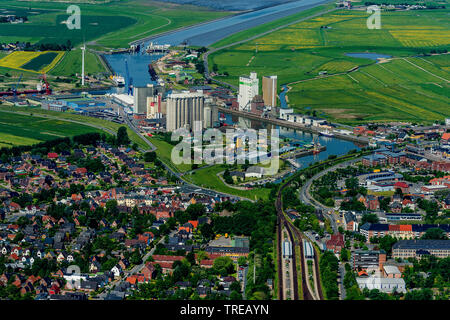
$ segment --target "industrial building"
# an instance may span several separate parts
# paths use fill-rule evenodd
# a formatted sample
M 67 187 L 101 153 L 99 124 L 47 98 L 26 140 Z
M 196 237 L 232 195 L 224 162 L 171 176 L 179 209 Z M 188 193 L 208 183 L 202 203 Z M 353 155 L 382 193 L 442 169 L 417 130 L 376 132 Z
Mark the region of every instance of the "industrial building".
M 257 72 L 251 72 L 249 77 L 247 76 L 241 76 L 239 79 L 239 91 L 238 98 L 239 110 L 247 110 L 250 108 L 250 104 L 252 100 L 259 92 L 259 81 L 257 77 Z
M 197 92 L 190 92 L 187 91 L 179 93 L 172 93 L 167 96 L 166 130 L 169 132 L 174 131 L 182 127 L 194 131 L 200 131 L 202 130 L 204 114 L 204 103 L 205 99 L 203 93 Z
M 369 277 L 357 277 L 356 280 L 360 289 L 362 290 L 366 287 L 368 290 L 377 289 L 382 292 L 388 293 L 392 293 L 393 291 L 405 293 L 406 291 L 406 285 L 404 279 L 400 278 L 391 278 Z
M 263 98 L 265 106 L 270 107 L 273 112 L 276 108 L 277 100 L 277 76 L 263 76 L 262 80 L 262 84 Z
M 133 113 L 138 114 L 146 114 L 147 112 L 147 98 L 149 97 L 153 97 L 154 94 L 155 96 L 156 91 L 156 87 L 152 84 L 148 84 L 147 86 L 143 87 L 134 87 L 133 92 L 134 100 Z
M 166 113 L 166 105 L 167 107 L 166 101 L 162 101 L 162 94 L 160 93 L 154 96 L 148 97 L 147 98 L 147 112 L 146 110 L 147 119 L 159 119 L 163 117 Z

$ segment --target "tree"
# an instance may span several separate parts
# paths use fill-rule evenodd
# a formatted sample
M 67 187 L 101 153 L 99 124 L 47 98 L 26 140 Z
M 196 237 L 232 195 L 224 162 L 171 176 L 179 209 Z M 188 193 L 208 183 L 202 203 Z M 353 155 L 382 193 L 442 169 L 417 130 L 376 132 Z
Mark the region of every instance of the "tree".
M 345 262 L 349 261 L 350 257 L 350 253 L 349 250 L 348 250 L 344 248 L 341 249 L 340 257 L 341 261 Z
M 191 220 L 196 220 L 199 219 L 197 218 L 206 214 L 206 208 L 203 204 L 199 203 L 195 203 L 188 206 L 185 212 L 186 212 Z
M 117 144 L 120 145 L 128 145 L 130 142 L 130 140 L 128 136 L 127 129 L 125 126 L 120 126 L 117 133 Z
M 243 266 L 241 265 L 245 265 L 247 264 L 247 260 L 245 256 L 240 256 L 238 259 L 238 265 Z
M 156 152 L 152 151 L 148 152 L 147 151 L 144 155 L 144 161 L 147 162 L 153 162 L 155 161 L 157 157 Z
M 361 219 L 361 225 L 362 225 L 368 222 L 371 223 L 378 223 L 379 221 L 379 220 L 378 216 L 374 213 L 366 213 L 365 215 L 364 213 Z
M 422 239 L 442 240 L 448 240 L 445 231 L 439 228 L 429 228 L 422 237 Z
M 224 256 L 223 257 L 219 257 L 214 260 L 213 265 L 214 269 L 219 273 L 222 275 L 227 275 L 233 273 L 234 269 L 234 266 L 233 261 L 230 257 Z

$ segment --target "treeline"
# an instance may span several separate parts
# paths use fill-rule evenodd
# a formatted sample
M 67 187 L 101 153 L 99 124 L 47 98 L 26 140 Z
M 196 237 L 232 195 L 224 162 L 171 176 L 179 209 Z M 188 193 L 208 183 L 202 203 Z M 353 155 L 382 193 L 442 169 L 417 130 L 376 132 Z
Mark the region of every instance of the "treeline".
M 338 260 L 334 254 L 330 251 L 325 251 L 320 258 L 319 267 L 320 265 L 320 273 L 322 281 L 323 287 L 325 290 L 326 296 L 328 300 L 339 300 L 339 294 L 337 278 L 338 266 Z
M 66 43 L 62 44 L 54 43 L 38 43 L 32 44 L 29 42 L 25 43 L 24 51 L 69 51 L 73 49 L 73 45 L 70 40 L 67 40 Z
M 131 142 L 128 136 L 126 128 L 122 126 L 118 130 L 117 136 L 107 135 L 104 133 L 93 132 L 74 136 L 71 138 L 67 137 L 54 139 L 32 145 L 28 145 L 8 147 L 4 147 L 0 149 L 0 161 L 7 162 L 9 161 L 10 157 L 17 157 L 26 152 L 30 152 L 32 154 L 38 154 L 45 155 L 49 152 L 55 151 L 56 152 L 60 152 L 64 150 L 70 150 L 75 145 L 80 145 L 89 146 L 87 145 L 97 146 L 98 142 L 106 142 L 114 146 L 127 145 Z

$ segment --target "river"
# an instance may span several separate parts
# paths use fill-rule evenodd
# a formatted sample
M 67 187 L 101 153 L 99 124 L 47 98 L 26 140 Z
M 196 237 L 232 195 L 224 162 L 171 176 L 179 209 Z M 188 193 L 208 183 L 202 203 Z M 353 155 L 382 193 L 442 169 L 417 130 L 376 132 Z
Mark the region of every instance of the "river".
M 196 26 L 188 27 L 181 30 L 171 32 L 165 35 L 148 38 L 145 43 L 154 42 L 160 44 L 164 44 L 179 45 L 183 43 L 194 46 L 208 46 L 237 32 L 245 30 L 279 19 L 286 17 L 324 3 L 329 2 L 325 0 L 301 0 L 282 4 L 266 8 L 232 16 Z

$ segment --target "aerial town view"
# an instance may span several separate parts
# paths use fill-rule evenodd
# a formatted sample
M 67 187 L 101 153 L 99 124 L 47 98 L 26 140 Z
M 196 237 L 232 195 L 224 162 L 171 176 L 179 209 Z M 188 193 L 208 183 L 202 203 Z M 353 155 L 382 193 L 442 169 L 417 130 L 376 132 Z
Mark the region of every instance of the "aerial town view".
M 268 302 L 284 303 L 288 300 L 350 300 L 367 301 L 450 300 L 450 89 L 450 2 L 441 0 L 0 0 L 0 300 L 112 300 L 144 303 L 177 300 L 173 312 L 185 318 L 254 315 L 276 317 Z M 217 303 L 202 307 L 206 300 Z

